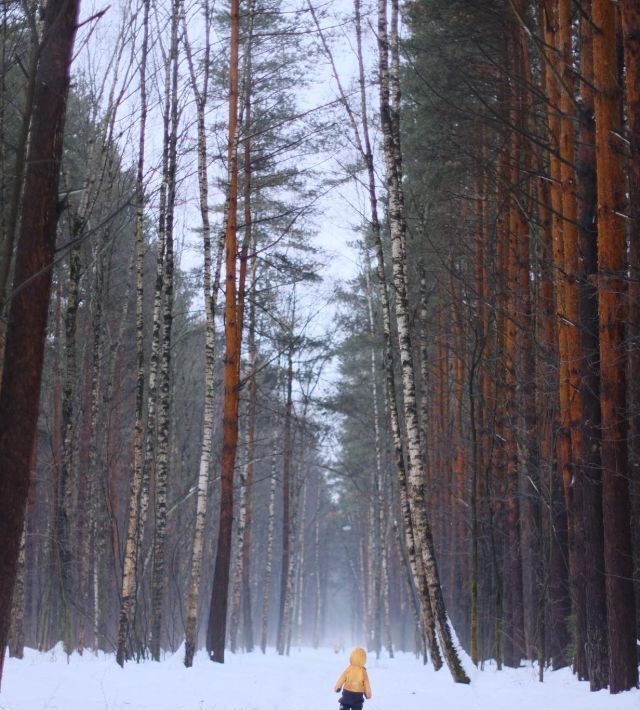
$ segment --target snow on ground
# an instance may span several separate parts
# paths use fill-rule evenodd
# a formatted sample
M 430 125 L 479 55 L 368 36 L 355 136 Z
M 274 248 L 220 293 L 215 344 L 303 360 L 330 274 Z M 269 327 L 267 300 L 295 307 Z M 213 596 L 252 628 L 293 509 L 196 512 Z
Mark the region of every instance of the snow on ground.
M 294 650 L 289 657 L 281 657 L 274 653 L 228 654 L 224 665 L 212 664 L 202 652 L 198 655 L 191 670 L 183 667 L 181 651 L 161 662 L 129 663 L 121 670 L 110 655 L 73 655 L 68 662 L 61 647 L 48 654 L 26 649 L 24 660 L 6 659 L 0 701 L 0 710 L 338 710 L 337 695 L 332 692 L 333 685 L 347 662 L 348 651 L 337 655 L 331 650 Z M 590 694 L 587 683 L 576 681 L 568 670 L 547 673 L 544 684 L 539 683 L 533 667 L 498 672 L 492 667 L 483 671 L 471 670 L 472 684 L 467 686 L 453 684 L 445 668 L 436 673 L 411 655 L 401 654 L 394 659 L 369 657 L 368 666 L 374 698 L 365 703 L 365 710 L 623 710 L 640 708 L 640 691 L 636 690 L 614 696 L 605 691 Z

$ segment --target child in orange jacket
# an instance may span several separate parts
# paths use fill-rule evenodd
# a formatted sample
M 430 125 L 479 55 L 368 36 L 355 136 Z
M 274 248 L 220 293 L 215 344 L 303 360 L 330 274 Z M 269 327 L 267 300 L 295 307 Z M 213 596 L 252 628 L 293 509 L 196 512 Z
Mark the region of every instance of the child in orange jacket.
M 367 671 L 365 667 L 366 659 L 366 652 L 364 648 L 358 646 L 352 650 L 350 657 L 350 664 L 340 676 L 334 688 L 335 692 L 343 691 L 339 701 L 341 705 L 341 710 L 362 710 L 364 699 L 371 699 L 372 695 L 369 681 Z

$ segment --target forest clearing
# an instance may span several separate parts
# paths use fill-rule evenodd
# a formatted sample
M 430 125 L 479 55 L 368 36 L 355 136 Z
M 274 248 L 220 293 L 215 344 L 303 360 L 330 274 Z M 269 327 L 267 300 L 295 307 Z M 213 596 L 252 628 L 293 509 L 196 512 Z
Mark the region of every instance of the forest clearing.
M 0 16 L 0 709 L 166 707 L 263 710 L 303 703 L 312 710 L 339 704 L 331 689 L 353 646 L 365 647 L 375 696 L 364 707 L 549 708 L 624 709 L 639 701 L 640 621 L 640 5 L 637 0 L 95 0 L 4 0 Z M 341 687 L 343 710 L 362 710 L 367 676 L 359 648 Z

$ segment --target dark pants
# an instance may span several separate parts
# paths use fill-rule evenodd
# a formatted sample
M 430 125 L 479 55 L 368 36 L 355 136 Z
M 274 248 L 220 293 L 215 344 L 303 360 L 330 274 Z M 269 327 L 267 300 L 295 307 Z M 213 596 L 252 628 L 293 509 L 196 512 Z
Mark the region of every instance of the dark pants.
M 353 710 L 361 710 L 364 702 L 364 694 L 361 692 L 355 692 L 343 689 L 342 694 L 339 700 L 342 708 Z

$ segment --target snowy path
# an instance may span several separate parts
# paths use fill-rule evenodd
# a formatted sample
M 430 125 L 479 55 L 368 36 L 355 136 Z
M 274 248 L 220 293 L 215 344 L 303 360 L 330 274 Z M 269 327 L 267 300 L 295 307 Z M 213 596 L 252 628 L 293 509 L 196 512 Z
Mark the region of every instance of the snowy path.
M 336 655 L 330 650 L 292 652 L 291 657 L 279 657 L 275 653 L 238 655 L 228 654 L 228 660 L 223 666 L 210 663 L 204 654 L 198 654 L 193 670 L 184 669 L 181 652 L 160 663 L 129 664 L 122 671 L 111 656 L 73 656 L 68 664 L 60 649 L 46 655 L 27 650 L 24 661 L 7 659 L 0 701 L 0 710 L 338 710 L 337 697 L 332 691 L 332 685 L 346 663 L 347 653 Z M 547 674 L 544 684 L 538 683 L 533 669 L 525 668 L 514 671 L 471 671 L 471 686 L 453 685 L 446 670 L 435 673 L 411 656 L 402 655 L 394 660 L 370 658 L 368 664 L 374 698 L 365 704 L 365 710 L 623 710 L 640 708 L 640 690 L 611 697 L 607 692 L 589 693 L 587 683 L 578 683 L 567 670 Z

